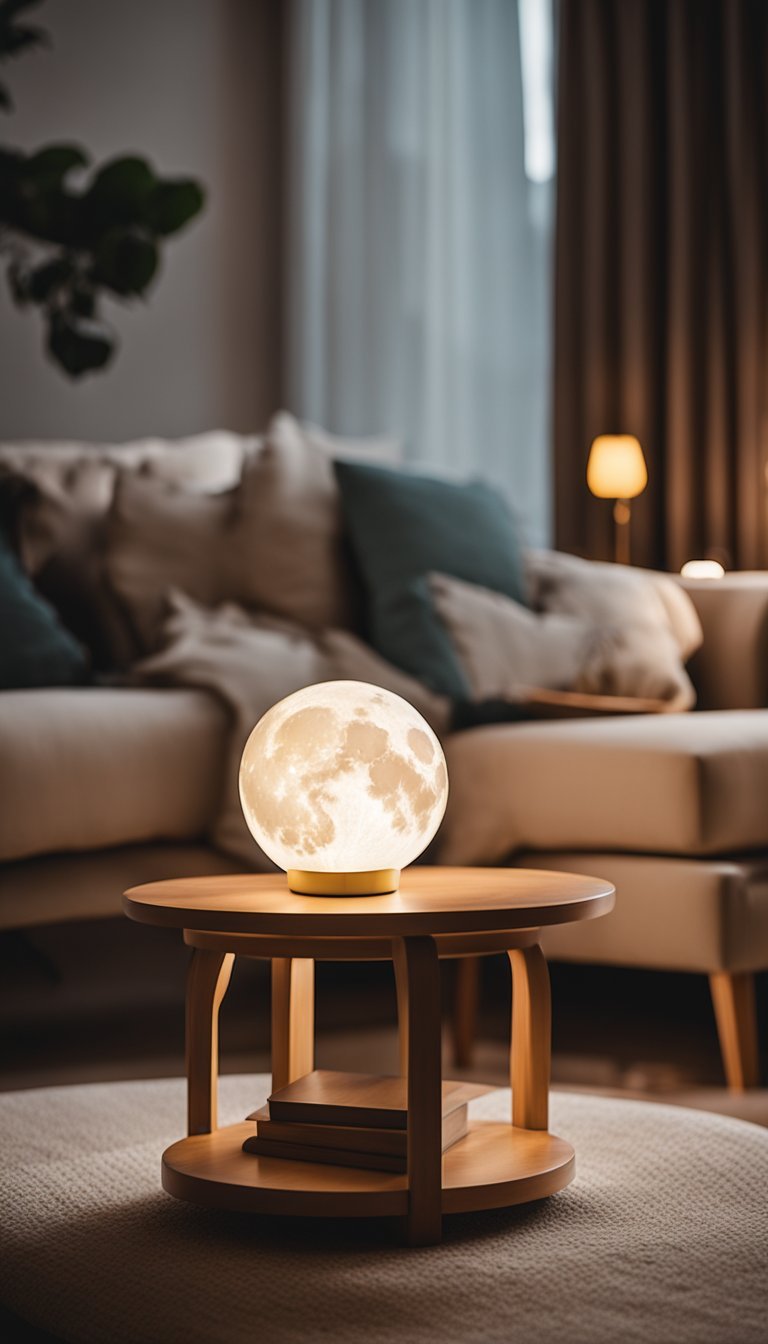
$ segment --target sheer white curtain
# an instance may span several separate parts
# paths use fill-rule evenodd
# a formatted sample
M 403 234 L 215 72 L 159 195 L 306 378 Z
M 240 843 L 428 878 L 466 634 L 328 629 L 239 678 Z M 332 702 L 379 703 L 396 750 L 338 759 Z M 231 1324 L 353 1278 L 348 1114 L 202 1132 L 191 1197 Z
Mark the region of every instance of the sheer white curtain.
M 551 198 L 554 165 L 551 106 L 551 0 L 435 0 L 291 0 L 290 27 L 287 389 L 292 410 L 339 433 L 394 432 L 405 438 L 409 459 L 464 474 L 480 475 L 500 486 L 520 515 L 531 541 L 541 545 L 549 536 L 549 469 Z

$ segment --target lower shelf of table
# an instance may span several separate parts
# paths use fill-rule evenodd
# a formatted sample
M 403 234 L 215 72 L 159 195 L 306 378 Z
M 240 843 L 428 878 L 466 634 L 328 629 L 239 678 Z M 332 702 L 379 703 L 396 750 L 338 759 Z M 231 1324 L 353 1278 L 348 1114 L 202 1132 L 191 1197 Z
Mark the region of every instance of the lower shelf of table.
M 234 1210 L 305 1216 L 365 1217 L 405 1215 L 408 1203 L 407 1176 L 243 1154 L 242 1142 L 256 1131 L 253 1123 L 246 1122 L 178 1141 L 164 1152 L 162 1168 L 163 1188 L 173 1196 L 196 1204 Z M 468 1134 L 443 1155 L 443 1214 L 500 1208 L 545 1197 L 567 1186 L 574 1176 L 574 1152 L 569 1143 L 547 1132 L 518 1129 L 506 1123 L 471 1122 Z

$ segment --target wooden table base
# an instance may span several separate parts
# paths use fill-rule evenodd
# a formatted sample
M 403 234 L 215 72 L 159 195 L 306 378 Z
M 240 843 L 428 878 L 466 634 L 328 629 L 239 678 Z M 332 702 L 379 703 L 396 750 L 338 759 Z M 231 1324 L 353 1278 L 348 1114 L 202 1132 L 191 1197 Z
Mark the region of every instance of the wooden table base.
M 187 990 L 188 1137 L 172 1145 L 163 1157 L 163 1185 L 172 1195 L 200 1204 L 265 1213 L 325 1216 L 404 1216 L 411 1245 L 439 1243 L 443 1214 L 497 1208 L 541 1198 L 562 1189 L 574 1176 L 574 1155 L 571 1146 L 548 1132 L 551 1004 L 547 966 L 539 944 L 542 927 L 600 917 L 612 909 L 615 889 L 603 879 L 543 870 L 431 867 L 424 865 L 402 871 L 398 890 L 368 897 L 303 895 L 290 890 L 281 876 L 244 874 L 165 880 L 130 889 L 122 897 L 126 914 L 139 922 L 179 928 L 193 951 Z M 393 960 L 396 978 L 401 1070 L 407 1096 L 405 1174 L 308 1162 L 241 1151 L 244 1141 L 256 1134 L 256 1120 L 217 1128 L 218 1017 L 236 955 L 272 961 L 272 1091 L 281 1089 L 314 1068 L 314 962 L 320 960 Z M 513 983 L 510 1064 L 512 1111 L 508 1124 L 470 1122 L 467 1134 L 442 1154 L 440 959 L 508 953 Z
M 168 1193 L 196 1204 L 257 1213 L 328 1217 L 406 1216 L 412 1226 L 414 1213 L 409 1192 L 409 1176 L 262 1157 L 241 1152 L 243 1141 L 254 1133 L 254 1124 L 245 1122 L 178 1141 L 164 1152 L 161 1182 Z M 469 1133 L 443 1155 L 438 1215 L 505 1207 L 538 1199 L 563 1189 L 574 1177 L 574 1151 L 567 1142 L 544 1131 L 525 1131 L 505 1123 L 471 1122 Z M 410 1244 L 426 1244 L 440 1241 L 440 1228 L 425 1218 L 423 1208 L 417 1206 L 416 1236 L 409 1226 Z
M 238 955 L 264 956 L 275 950 L 284 955 L 272 956 L 272 1063 L 274 1091 L 310 1071 L 314 1065 L 314 960 L 286 955 L 286 942 L 272 949 L 265 940 L 186 930 L 184 939 L 193 946 L 187 1006 L 188 1137 L 172 1145 L 163 1156 L 162 1181 L 168 1193 L 193 1203 L 253 1212 L 315 1216 L 406 1216 L 408 1243 L 418 1246 L 440 1242 L 442 1214 L 503 1207 L 544 1197 L 565 1187 L 574 1177 L 574 1153 L 569 1144 L 547 1132 L 550 1058 L 550 1000 L 547 964 L 532 931 L 496 935 L 493 951 L 506 946 L 512 968 L 513 1000 L 510 1070 L 513 1098 L 512 1124 L 471 1123 L 469 1134 L 441 1155 L 441 1029 L 439 955 L 447 952 L 437 939 L 421 935 L 387 940 L 396 975 L 402 1070 L 408 1081 L 408 1167 L 407 1176 L 243 1154 L 242 1142 L 256 1131 L 253 1121 L 217 1129 L 218 1011 L 231 974 L 234 943 Z M 365 941 L 356 940 L 355 954 L 365 960 Z M 380 938 L 370 953 L 381 958 Z

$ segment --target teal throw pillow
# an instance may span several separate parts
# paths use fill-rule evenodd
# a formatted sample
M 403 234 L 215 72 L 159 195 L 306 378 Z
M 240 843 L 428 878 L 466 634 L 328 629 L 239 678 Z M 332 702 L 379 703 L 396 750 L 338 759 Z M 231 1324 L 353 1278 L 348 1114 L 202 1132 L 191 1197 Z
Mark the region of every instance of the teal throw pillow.
M 520 543 L 514 518 L 501 496 L 482 482 L 459 483 L 366 464 L 335 462 L 346 528 L 368 592 L 369 638 L 379 653 L 435 690 L 461 700 L 472 696 L 445 628 L 434 607 L 427 579 L 429 572 L 443 573 L 526 602 Z
M 5 536 L 0 531 L 0 689 L 21 689 L 82 683 L 88 677 L 88 660 L 85 652 L 70 633 L 60 623 L 53 609 L 37 592 L 22 569 Z

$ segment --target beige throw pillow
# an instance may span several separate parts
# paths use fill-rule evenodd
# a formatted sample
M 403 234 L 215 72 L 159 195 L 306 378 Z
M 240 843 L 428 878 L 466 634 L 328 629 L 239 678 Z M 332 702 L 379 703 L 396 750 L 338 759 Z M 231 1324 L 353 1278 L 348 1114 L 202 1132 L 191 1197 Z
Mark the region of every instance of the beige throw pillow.
M 595 625 L 612 626 L 623 629 L 650 627 L 667 630 L 672 636 L 683 659 L 689 658 L 702 644 L 702 628 L 694 605 L 682 587 L 672 576 L 628 566 L 590 561 L 564 553 L 532 550 L 525 554 L 525 568 L 532 608 L 544 611 L 580 617 Z
M 644 605 L 640 597 L 626 620 L 619 605 L 595 597 L 596 616 L 587 615 L 586 600 L 581 611 L 533 612 L 502 595 L 440 575 L 429 576 L 438 614 L 445 623 L 475 699 L 525 699 L 527 688 L 570 690 L 595 695 L 628 697 L 664 703 L 667 708 L 688 709 L 695 703 L 695 692 L 683 666 L 677 637 L 670 624 L 665 607 L 651 590 Z
M 157 649 L 162 641 L 169 591 L 177 588 L 207 607 L 233 596 L 229 590 L 227 559 L 234 504 L 234 491 L 216 495 L 195 494 L 163 484 L 150 476 L 121 472 L 116 486 L 105 552 L 105 566 L 111 586 L 126 609 L 144 653 Z
M 230 595 L 246 606 L 273 612 L 310 629 L 348 625 L 353 621 L 354 593 L 344 547 L 339 499 L 330 455 L 306 436 L 298 422 L 284 412 L 274 418 L 268 429 L 263 449 L 246 462 L 232 522 L 230 561 L 232 572 Z
M 238 488 L 212 496 L 170 486 L 166 464 L 161 475 L 155 462 L 140 474 L 121 473 L 108 526 L 107 569 L 113 587 L 128 610 L 145 653 L 159 647 L 168 591 L 175 587 L 203 604 L 212 605 L 229 600 L 253 610 L 270 613 L 311 630 L 355 625 L 361 597 L 343 538 L 339 497 L 332 464 L 334 455 L 382 457 L 386 444 L 394 452 L 393 440 L 342 440 L 300 423 L 283 411 L 274 417 L 263 439 L 254 440 L 244 455 L 242 475 Z
M 574 686 L 589 656 L 594 639 L 594 630 L 579 617 L 537 614 L 504 595 L 441 574 L 430 574 L 429 580 L 437 611 L 448 631 L 475 700 L 479 701 L 504 696 L 516 696 L 524 687 L 562 689 Z
M 54 554 L 87 538 L 87 528 L 108 513 L 119 471 L 148 472 L 154 479 L 197 493 L 215 493 L 236 486 L 245 456 L 253 454 L 259 441 L 253 436 L 247 437 L 224 431 L 212 431 L 178 440 L 152 438 L 119 444 L 92 444 L 63 441 L 0 444 L 0 474 L 6 490 L 12 483 L 20 502 L 15 521 L 17 548 L 26 571 L 34 576 Z

